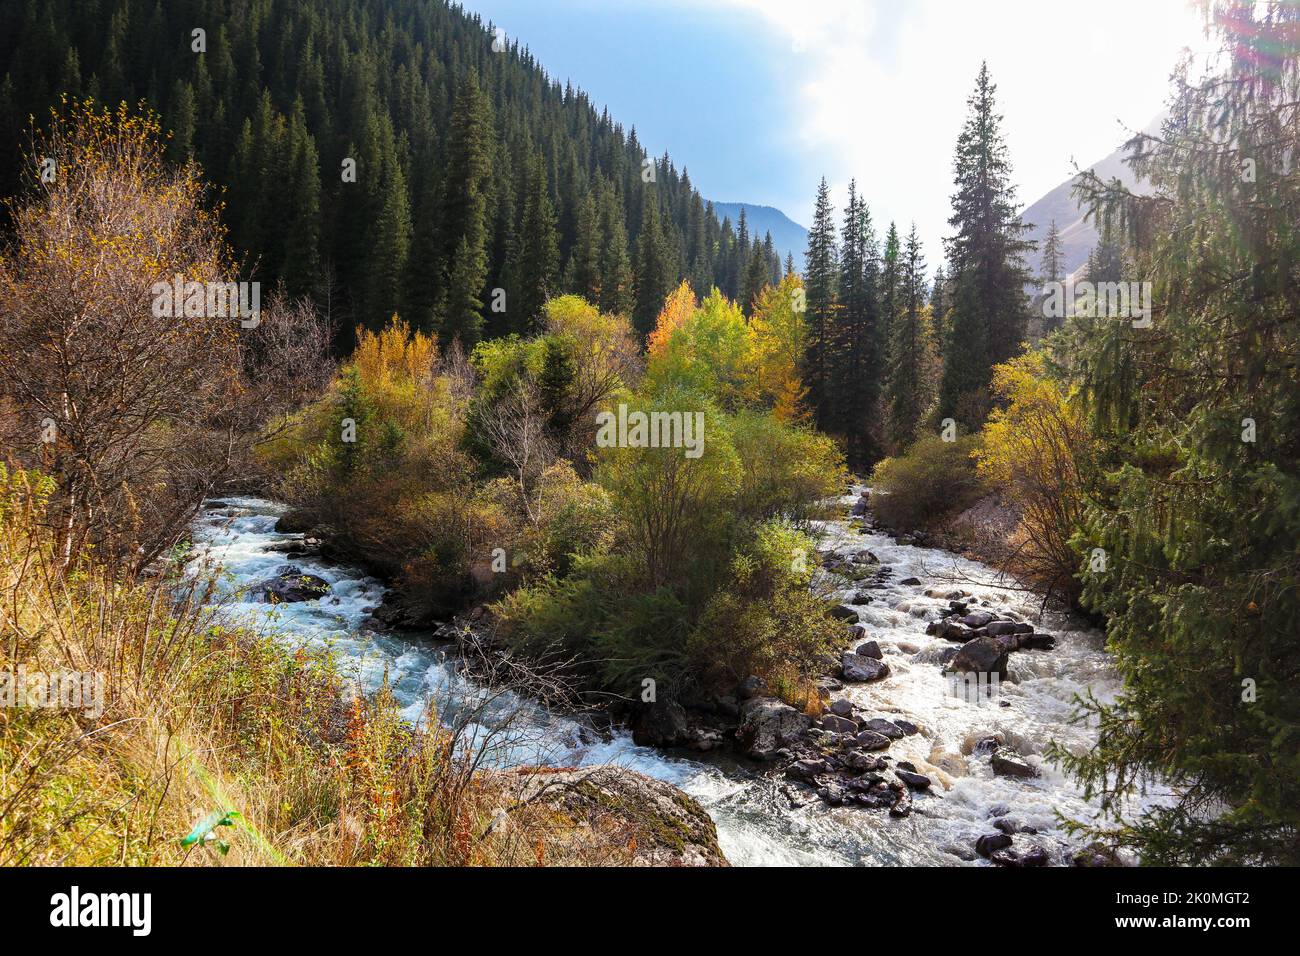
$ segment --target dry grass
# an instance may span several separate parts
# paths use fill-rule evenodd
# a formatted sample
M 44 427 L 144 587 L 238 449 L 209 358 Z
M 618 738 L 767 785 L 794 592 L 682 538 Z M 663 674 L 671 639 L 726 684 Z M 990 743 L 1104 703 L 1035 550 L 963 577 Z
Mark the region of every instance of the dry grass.
M 627 862 L 627 847 L 574 845 L 568 824 L 543 805 L 515 805 L 510 778 L 479 770 L 500 739 L 467 744 L 461 730 L 418 733 L 400 719 L 385 690 L 371 698 L 353 696 L 328 655 L 288 649 L 277 636 L 221 626 L 211 610 L 209 585 L 171 573 L 125 584 L 110 568 L 87 562 L 61 576 L 40 516 L 47 487 L 36 477 L 0 467 L 0 672 L 98 672 L 104 678 L 103 713 L 19 706 L 0 708 L 0 865 L 476 865 Z M 181 840 L 205 816 L 237 812 L 208 844 L 184 847 Z M 214 838 L 229 844 L 228 855 L 220 854 Z

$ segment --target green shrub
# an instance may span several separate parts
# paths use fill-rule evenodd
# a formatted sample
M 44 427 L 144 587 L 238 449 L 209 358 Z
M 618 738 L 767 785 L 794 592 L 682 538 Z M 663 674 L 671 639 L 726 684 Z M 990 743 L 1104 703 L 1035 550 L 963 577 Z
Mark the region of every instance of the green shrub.
M 927 436 L 918 440 L 902 456 L 881 460 L 872 473 L 872 510 L 886 526 L 902 529 L 914 529 L 933 525 L 969 507 L 985 493 L 985 486 L 971 458 L 979 440 L 974 436 L 964 436 L 948 443 L 937 436 Z

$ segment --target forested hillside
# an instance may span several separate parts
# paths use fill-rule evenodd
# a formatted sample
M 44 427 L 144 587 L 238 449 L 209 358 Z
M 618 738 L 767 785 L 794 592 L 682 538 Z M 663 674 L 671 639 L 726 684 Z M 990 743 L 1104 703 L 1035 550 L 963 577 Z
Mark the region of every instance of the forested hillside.
M 347 337 L 356 323 L 377 329 L 396 311 L 418 328 L 470 345 L 484 336 L 536 330 L 545 297 L 564 291 L 580 293 L 607 311 L 632 314 L 637 331 L 647 334 L 666 295 L 682 277 L 746 302 L 747 275 L 778 279 L 780 265 L 770 243 L 721 221 L 667 156 L 648 160 L 636 136 L 576 89 L 552 81 L 524 47 L 500 41 L 479 18 L 436 0 L 384 4 L 373 0 L 217 0 L 22 1 L 0 9 L 0 196 L 13 195 L 22 177 L 17 146 L 62 96 L 91 97 L 106 103 L 145 101 L 161 112 L 172 159 L 196 158 L 207 181 L 224 190 L 224 219 L 248 277 L 314 298 Z

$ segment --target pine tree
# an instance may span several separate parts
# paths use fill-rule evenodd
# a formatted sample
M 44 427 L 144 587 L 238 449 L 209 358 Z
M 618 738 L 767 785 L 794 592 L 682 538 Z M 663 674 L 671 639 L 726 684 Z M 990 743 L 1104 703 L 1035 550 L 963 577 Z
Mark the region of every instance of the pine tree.
M 981 65 L 974 92 L 968 100 L 969 113 L 958 140 L 954 161 L 956 191 L 952 198 L 953 212 L 949 222 L 956 234 L 945 243 L 954 293 L 950 306 L 950 326 L 940 392 L 940 412 L 972 430 L 980 426 L 991 403 L 989 387 L 992 366 L 1013 357 L 1023 340 L 1028 309 L 1023 290 L 1028 278 L 1022 256 L 1034 245 L 1022 237 L 1030 226 L 1021 222 L 1006 147 L 1000 130 L 1001 118 L 995 108 L 995 89 L 985 64 Z
M 926 404 L 925 377 L 927 335 L 923 311 L 925 303 L 925 264 L 916 228 L 913 224 L 901 256 L 898 313 L 892 326 L 889 347 L 889 372 L 886 398 L 889 410 L 889 439 L 895 453 L 901 452 L 915 439 L 917 427 Z
M 673 277 L 668 260 L 668 255 L 661 225 L 657 198 L 652 192 L 643 196 L 641 225 L 636 239 L 635 303 L 633 314 L 633 327 L 643 339 L 650 334 L 665 298 L 671 289 Z
M 625 316 L 630 315 L 634 302 L 632 273 L 623 214 L 612 189 L 607 189 L 604 195 L 604 206 L 602 222 L 601 285 L 599 308 L 603 312 Z
M 508 307 L 514 330 L 527 334 L 534 334 L 539 327 L 546 298 L 554 291 L 559 256 L 555 217 L 547 190 L 546 172 L 539 154 L 529 164 L 526 198 L 518 237 L 513 249 L 510 270 L 514 296 Z
M 1090 477 L 1079 546 L 1085 605 L 1106 619 L 1106 642 L 1124 682 L 1113 702 L 1088 698 L 1084 710 L 1099 729 L 1097 744 L 1080 752 L 1054 751 L 1109 814 L 1102 836 L 1154 865 L 1300 864 L 1300 700 L 1294 679 L 1300 672 L 1300 560 L 1300 391 L 1295 368 L 1300 351 L 1298 186 L 1293 168 L 1300 80 L 1300 6 L 1217 1 L 1210 5 L 1220 44 L 1220 75 L 1203 79 L 1186 62 L 1175 75 L 1175 96 L 1159 136 L 1138 135 L 1129 143 L 1130 167 L 1149 193 L 1142 196 L 1086 173 L 1079 188 L 1089 212 L 1133 238 L 1125 280 L 1151 282 L 1150 326 L 1123 317 L 1082 315 L 1066 320 L 1060 356 L 1085 406 L 1100 466 Z M 1120 812 L 1151 779 L 1170 795 L 1136 819 Z M 1243 175 L 1243 158 L 1250 158 L 1254 176 Z
M 832 360 L 837 261 L 835 228 L 827 183 L 823 176 L 819 186 L 812 225 L 810 229 L 805 264 L 806 307 L 809 331 L 806 383 L 817 426 L 823 427 L 830 416 L 829 392 L 830 364 Z
M 459 339 L 466 348 L 472 347 L 480 338 L 483 322 L 481 297 L 487 277 L 487 190 L 491 174 L 491 121 L 487 99 L 480 90 L 473 71 L 466 74 L 459 90 L 452 117 L 443 203 L 443 245 L 445 278 L 439 318 L 441 335 L 444 341 Z

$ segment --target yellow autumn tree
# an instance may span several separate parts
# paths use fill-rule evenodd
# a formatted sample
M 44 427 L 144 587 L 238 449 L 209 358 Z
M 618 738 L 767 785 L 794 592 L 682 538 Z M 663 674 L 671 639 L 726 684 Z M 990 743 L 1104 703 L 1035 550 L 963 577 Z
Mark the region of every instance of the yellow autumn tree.
M 689 320 L 698 306 L 696 297 L 688 282 L 684 280 L 666 299 L 665 303 L 658 316 L 655 327 L 648 338 L 647 347 L 648 355 L 653 358 L 663 353 L 673 332 Z
M 745 366 L 744 393 L 750 403 L 770 407 L 777 418 L 784 421 L 804 421 L 809 415 L 804 403 L 807 392 L 800 375 L 800 366 L 806 345 L 807 325 L 802 308 L 803 284 L 799 275 L 787 274 L 777 286 L 767 286 L 757 297 L 749 328 L 750 347 Z
M 1079 557 L 1069 540 L 1081 524 L 1083 504 L 1081 473 L 1089 459 L 1092 444 L 1083 417 L 1064 389 L 1049 373 L 1042 352 L 1029 352 L 993 368 L 992 387 L 1006 405 L 993 410 L 984 426 L 979 447 L 972 453 L 979 471 L 1021 514 L 1013 542 L 1016 570 L 1073 598 Z

